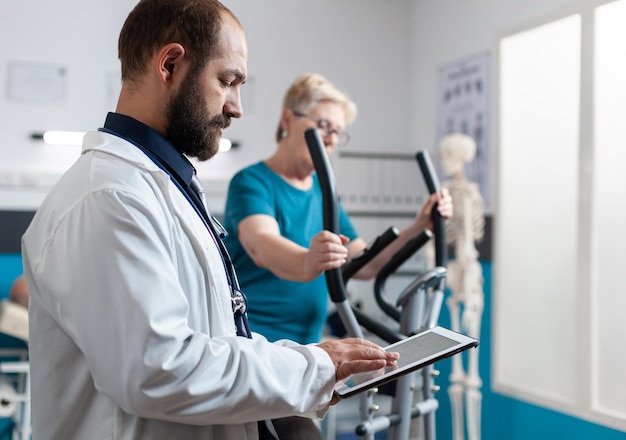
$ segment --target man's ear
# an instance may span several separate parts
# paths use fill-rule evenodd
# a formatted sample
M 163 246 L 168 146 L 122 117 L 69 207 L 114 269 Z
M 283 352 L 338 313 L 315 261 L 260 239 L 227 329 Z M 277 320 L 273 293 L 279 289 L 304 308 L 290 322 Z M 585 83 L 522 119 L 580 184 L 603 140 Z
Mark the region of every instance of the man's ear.
M 181 65 L 185 55 L 185 49 L 180 43 L 171 43 L 161 48 L 156 59 L 158 75 L 160 79 L 163 83 L 170 82 L 173 80 L 174 75 L 180 76 L 181 72 Z

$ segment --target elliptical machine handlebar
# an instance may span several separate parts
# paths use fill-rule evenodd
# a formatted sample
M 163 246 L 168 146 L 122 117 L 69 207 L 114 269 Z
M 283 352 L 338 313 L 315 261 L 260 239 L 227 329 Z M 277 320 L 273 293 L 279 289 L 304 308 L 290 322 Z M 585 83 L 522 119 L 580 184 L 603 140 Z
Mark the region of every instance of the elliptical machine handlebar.
M 349 279 L 368 263 L 386 247 L 399 236 L 399 232 L 397 228 L 393 227 L 389 227 L 385 232 L 377 237 L 371 245 L 364 249 L 356 255 L 341 268 L 344 284 L 348 282 Z
M 433 225 L 433 232 L 427 229 L 423 230 L 420 234 L 409 241 L 382 267 L 376 277 L 374 287 L 375 298 L 380 308 L 390 317 L 399 322 L 401 318 L 401 312 L 398 304 L 393 304 L 385 298 L 385 284 L 389 276 L 393 273 L 429 240 L 434 236 L 435 242 L 436 271 L 429 271 L 429 275 L 436 272 L 439 283 L 439 287 L 442 291 L 445 287 L 445 262 L 447 258 L 447 251 L 445 239 L 445 221 L 434 206 L 432 213 Z M 416 158 L 428 190 L 430 194 L 440 193 L 441 188 L 433 164 L 427 151 L 421 151 L 416 154 Z
M 345 290 L 344 278 L 340 269 L 332 269 L 325 272 L 326 281 L 331 299 L 335 304 L 345 326 L 351 336 L 362 337 L 362 333 L 358 326 L 359 324 L 391 344 L 405 338 L 402 335 L 371 318 L 349 304 Z M 324 146 L 317 129 L 311 128 L 306 130 L 304 134 L 318 177 L 322 193 L 323 205 L 323 228 L 335 233 L 339 230 L 338 219 L 338 201 L 334 184 L 334 178 Z M 390 228 L 376 240 L 366 253 L 358 258 L 354 268 L 348 268 L 350 277 L 387 245 L 397 237 L 397 232 L 394 228 Z
M 445 236 L 445 220 L 440 214 L 435 205 L 432 212 L 433 226 L 433 230 L 435 237 L 435 266 L 446 267 L 447 255 L 447 246 Z M 430 194 L 436 194 L 441 191 L 440 184 L 429 154 L 426 150 L 417 152 L 416 157 L 417 161 L 425 181 L 425 183 Z
M 339 229 L 337 196 L 334 181 L 334 176 L 318 130 L 314 127 L 306 130 L 304 134 L 317 174 L 322 193 L 323 209 L 323 229 L 336 233 Z M 332 269 L 325 272 L 326 280 L 331 298 L 334 303 L 340 303 L 347 299 L 342 275 L 340 269 Z
M 392 274 L 416 252 L 433 237 L 433 233 L 429 229 L 424 229 L 421 233 L 404 244 L 379 271 L 375 279 L 374 286 L 374 290 L 375 298 L 380 308 L 390 317 L 399 322 L 401 315 L 400 310 L 386 299 L 384 286 L 389 276 Z

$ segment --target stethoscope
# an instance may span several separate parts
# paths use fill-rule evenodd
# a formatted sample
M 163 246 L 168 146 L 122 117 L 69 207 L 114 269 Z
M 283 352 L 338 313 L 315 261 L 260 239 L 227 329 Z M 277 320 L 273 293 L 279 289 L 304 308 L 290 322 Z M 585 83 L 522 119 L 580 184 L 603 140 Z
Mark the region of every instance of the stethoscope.
M 121 138 L 129 142 L 138 148 L 160 168 L 169 175 L 171 180 L 186 198 L 200 217 L 217 247 L 224 266 L 231 292 L 231 303 L 238 335 L 251 338 L 251 333 L 246 313 L 247 309 L 247 300 L 241 289 L 235 270 L 233 262 L 223 240 L 228 235 L 226 230 L 214 216 L 209 213 L 193 184 L 189 186 L 190 192 L 183 186 L 165 164 L 166 163 L 153 152 L 146 147 L 133 140 L 111 130 L 106 128 L 100 128 L 99 131 L 105 132 Z M 197 183 L 197 178 L 194 174 L 193 178 Z
M 233 262 L 225 245 L 223 240 L 227 235 L 226 231 L 216 218 L 206 212 L 210 219 L 208 222 L 201 216 L 219 250 L 221 258 L 225 268 L 231 291 L 231 302 L 237 328 L 237 334 L 251 339 L 251 333 L 247 317 L 247 301 L 246 297 L 241 290 L 237 276 L 235 271 Z

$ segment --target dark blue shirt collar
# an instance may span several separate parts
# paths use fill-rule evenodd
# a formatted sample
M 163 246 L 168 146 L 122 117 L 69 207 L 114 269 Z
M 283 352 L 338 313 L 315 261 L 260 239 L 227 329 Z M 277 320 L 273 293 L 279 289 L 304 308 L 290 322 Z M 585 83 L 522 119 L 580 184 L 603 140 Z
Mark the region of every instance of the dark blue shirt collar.
M 164 166 L 173 178 L 177 180 L 183 187 L 188 188 L 195 173 L 195 169 L 188 159 L 173 145 L 163 136 L 155 130 L 147 125 L 140 122 L 131 117 L 117 113 L 109 112 L 105 121 L 104 128 L 130 141 L 149 155 L 158 160 L 162 166 Z

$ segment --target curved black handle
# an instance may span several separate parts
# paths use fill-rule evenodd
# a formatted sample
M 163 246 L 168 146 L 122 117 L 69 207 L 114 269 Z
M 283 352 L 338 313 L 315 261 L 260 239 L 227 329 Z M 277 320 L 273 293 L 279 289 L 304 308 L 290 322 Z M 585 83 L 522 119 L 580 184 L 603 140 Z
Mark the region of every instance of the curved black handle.
M 435 205 L 432 212 L 433 226 L 433 230 L 435 238 L 435 265 L 445 267 L 447 260 L 447 246 L 445 236 L 445 220 L 440 214 Z M 416 154 L 416 158 L 425 181 L 425 183 L 430 194 L 436 194 L 441 191 L 440 184 L 429 154 L 427 151 L 421 151 Z
M 335 234 L 338 230 L 338 201 L 334 185 L 334 176 L 321 138 L 317 129 L 311 128 L 306 130 L 304 134 L 318 177 L 321 189 L 323 201 L 323 228 Z M 325 272 L 326 281 L 331 299 L 342 310 L 348 311 L 354 320 L 378 336 L 391 343 L 400 340 L 403 336 L 371 318 L 351 306 L 348 302 L 342 275 L 340 269 L 333 269 Z M 352 329 L 351 335 L 361 334 L 360 330 Z M 395 233 L 391 231 L 383 241 L 388 240 Z M 353 324 L 344 322 L 346 326 L 351 328 Z
M 399 232 L 397 228 L 393 227 L 389 227 L 385 232 L 377 237 L 373 243 L 356 255 L 341 268 L 344 284 L 348 282 L 349 279 L 383 250 L 387 246 L 399 236 Z
M 317 174 L 322 193 L 323 205 L 323 228 L 331 232 L 337 233 L 339 229 L 338 210 L 337 198 L 332 171 L 320 134 L 316 128 L 308 128 L 304 134 Z M 336 303 L 343 302 L 346 298 L 346 294 L 342 276 L 340 269 L 332 269 L 325 272 L 326 281 L 332 301 Z
M 432 238 L 433 234 L 429 229 L 424 229 L 421 233 L 404 244 L 379 271 L 375 279 L 374 288 L 375 298 L 379 306 L 385 313 L 396 321 L 400 321 L 401 313 L 395 306 L 386 299 L 384 286 L 389 276 L 393 273 L 416 252 L 426 243 Z

